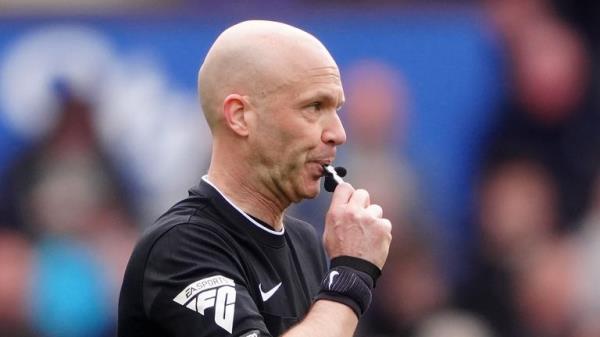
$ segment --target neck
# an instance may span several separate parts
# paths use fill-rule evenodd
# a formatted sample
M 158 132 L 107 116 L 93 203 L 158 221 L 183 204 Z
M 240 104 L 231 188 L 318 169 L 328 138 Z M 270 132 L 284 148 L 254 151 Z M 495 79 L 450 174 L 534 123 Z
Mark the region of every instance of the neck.
M 213 184 L 230 200 L 240 209 L 272 226 L 277 231 L 283 230 L 283 214 L 289 203 L 282 202 L 266 188 L 255 171 L 239 161 L 233 162 L 229 162 L 222 159 L 215 155 L 216 151 L 213 150 L 213 155 L 208 172 L 208 179 Z

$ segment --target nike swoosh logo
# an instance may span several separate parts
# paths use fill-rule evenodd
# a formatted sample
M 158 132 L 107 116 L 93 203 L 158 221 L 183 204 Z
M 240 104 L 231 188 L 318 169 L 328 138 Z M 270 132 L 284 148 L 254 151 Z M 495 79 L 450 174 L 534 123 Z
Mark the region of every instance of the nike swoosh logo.
M 328 287 L 331 291 L 331 287 L 334 277 L 338 275 L 340 273 L 337 271 L 332 271 L 329 275 L 329 283 Z
M 265 302 L 270 298 L 272 297 L 282 284 L 281 282 L 268 291 L 265 292 L 262 290 L 262 286 L 259 282 L 259 288 L 263 302 Z

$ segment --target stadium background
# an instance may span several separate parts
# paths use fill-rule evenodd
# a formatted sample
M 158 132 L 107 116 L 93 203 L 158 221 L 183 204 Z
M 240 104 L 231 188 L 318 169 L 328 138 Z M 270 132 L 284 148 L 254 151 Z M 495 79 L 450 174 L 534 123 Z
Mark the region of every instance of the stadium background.
M 349 169 L 348 181 L 370 190 L 396 226 L 392 251 L 372 309 L 360 325 L 359 336 L 600 336 L 597 316 L 600 311 L 600 184 L 597 180 L 599 152 L 598 49 L 598 5 L 590 1 L 498 0 L 476 1 L 258 1 L 213 3 L 209 1 L 86 1 L 0 0 L 0 327 L 1 336 L 114 336 L 117 293 L 124 266 L 138 234 L 175 200 L 205 172 L 211 143 L 195 94 L 197 69 L 210 44 L 221 30 L 241 20 L 258 18 L 280 20 L 301 27 L 320 38 L 340 65 L 348 103 L 341 113 L 349 136 L 337 162 Z M 328 195 L 322 195 L 289 211 L 321 227 Z

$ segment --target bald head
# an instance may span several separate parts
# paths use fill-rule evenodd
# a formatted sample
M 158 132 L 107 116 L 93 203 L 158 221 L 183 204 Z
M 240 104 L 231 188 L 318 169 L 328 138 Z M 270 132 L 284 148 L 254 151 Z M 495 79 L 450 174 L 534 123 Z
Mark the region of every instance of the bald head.
M 227 29 L 219 36 L 210 49 L 200 69 L 198 80 L 199 92 L 203 110 L 213 133 L 223 124 L 222 106 L 226 97 L 231 94 L 246 96 L 252 101 L 256 102 L 291 84 L 297 79 L 298 75 L 316 68 L 329 66 L 337 68 L 333 59 L 321 42 L 308 33 L 292 26 L 278 22 L 253 20 L 242 22 Z

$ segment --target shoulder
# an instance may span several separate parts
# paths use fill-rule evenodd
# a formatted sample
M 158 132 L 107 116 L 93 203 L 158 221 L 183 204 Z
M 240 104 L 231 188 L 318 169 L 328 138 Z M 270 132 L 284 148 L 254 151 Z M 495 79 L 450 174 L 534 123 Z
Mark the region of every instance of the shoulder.
M 174 205 L 156 220 L 154 224 L 145 231 L 140 240 L 139 245 L 145 245 L 147 249 L 153 251 L 169 242 L 173 248 L 179 248 L 178 243 L 184 245 L 197 245 L 204 241 L 211 241 L 226 238 L 227 234 L 223 227 L 225 220 L 220 217 L 208 199 L 200 196 L 191 196 Z
M 238 264 L 236 257 L 234 240 L 224 228 L 223 220 L 216 215 L 209 203 L 201 198 L 188 198 L 178 203 L 161 216 L 153 225 L 146 230 L 136 245 L 129 264 L 136 267 L 138 271 L 147 275 L 149 270 L 162 273 L 176 272 L 177 268 L 187 265 L 197 265 L 198 263 L 219 265 L 227 261 L 229 265 Z
M 163 253 L 172 257 L 179 253 L 186 255 L 192 254 L 197 255 L 203 252 L 211 251 L 214 255 L 222 251 L 228 254 L 232 244 L 232 240 L 227 233 L 218 224 L 208 221 L 203 222 L 190 222 L 180 223 L 171 227 L 155 239 L 150 250 L 150 257 L 155 257 L 163 255 Z
M 175 335 L 213 336 L 224 335 L 225 331 L 238 336 L 240 332 L 255 329 L 267 331 L 258 313 L 255 302 L 257 288 L 254 283 L 252 276 L 245 267 L 245 256 L 235 242 L 219 224 L 205 218 L 201 221 L 194 220 L 173 226 L 156 239 L 148 255 L 147 262 L 142 281 L 143 291 L 142 296 L 143 310 L 147 317 Z
M 212 277 L 217 275 L 238 285 L 246 286 L 248 280 L 248 276 L 244 267 L 243 255 L 239 252 L 233 239 L 216 223 L 207 220 L 200 222 L 196 221 L 181 223 L 171 226 L 152 241 L 145 253 L 144 266 L 141 275 L 144 292 L 143 295 L 145 311 L 149 316 L 155 315 L 153 308 L 163 308 L 164 306 L 156 304 L 171 299 L 185 288 L 201 280 L 212 280 Z M 161 300 L 160 297 L 162 292 L 166 299 Z
M 147 265 L 152 268 L 174 272 L 183 266 L 203 266 L 209 268 L 217 267 L 226 264 L 233 267 L 241 263 L 237 258 L 237 248 L 235 240 L 227 230 L 223 220 L 211 211 L 211 207 L 196 208 L 193 212 L 182 212 L 178 214 L 165 215 L 157 221 L 155 229 L 148 234 Z

